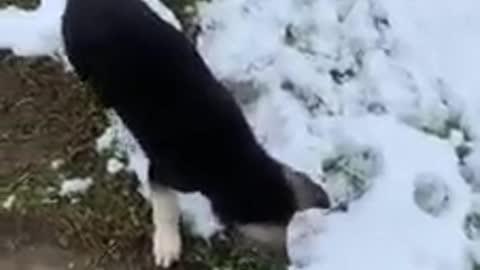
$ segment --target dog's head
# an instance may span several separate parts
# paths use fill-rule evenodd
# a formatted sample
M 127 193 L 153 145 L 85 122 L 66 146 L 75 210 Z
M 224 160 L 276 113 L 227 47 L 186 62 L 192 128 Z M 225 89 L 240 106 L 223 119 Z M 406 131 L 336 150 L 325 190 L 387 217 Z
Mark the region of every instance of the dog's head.
M 284 164 L 282 172 L 288 187 L 293 195 L 295 205 L 294 210 L 291 214 L 291 218 L 297 212 L 312 208 L 319 208 L 324 209 L 329 208 L 331 204 L 328 194 L 320 185 L 315 183 L 311 178 L 304 173 L 298 171 Z M 275 251 L 285 252 L 286 234 L 288 224 L 278 223 L 251 223 L 238 226 L 238 229 L 247 239 L 252 240 Z
M 313 181 L 309 176 L 286 165 L 283 165 L 283 174 L 289 186 L 293 192 L 295 198 L 296 204 L 296 211 L 302 211 L 311 208 L 330 208 L 330 202 L 329 197 L 327 193 L 323 188 L 323 187 Z

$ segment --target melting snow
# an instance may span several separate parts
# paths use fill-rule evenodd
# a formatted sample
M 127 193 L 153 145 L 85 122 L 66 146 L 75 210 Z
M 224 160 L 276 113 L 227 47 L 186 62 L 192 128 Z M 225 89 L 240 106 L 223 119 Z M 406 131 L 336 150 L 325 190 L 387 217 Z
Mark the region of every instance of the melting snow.
M 310 174 L 326 186 L 339 209 L 327 212 L 314 210 L 299 213 L 289 226 L 288 248 L 292 269 L 312 270 L 387 269 L 456 269 L 472 269 L 472 259 L 480 263 L 480 157 L 479 151 L 480 117 L 480 91 L 475 90 L 480 83 L 475 67 L 480 61 L 478 28 L 480 24 L 480 4 L 477 0 L 411 1 L 382 0 L 214 0 L 198 4 L 199 20 L 203 30 L 198 39 L 198 48 L 216 75 L 233 86 L 249 86 L 232 90 L 244 104 L 245 112 L 258 137 L 269 151 L 279 159 Z M 11 7 L 0 11 L 0 47 L 12 49 L 18 55 L 54 55 L 60 53 L 59 19 L 65 0 L 44 0 L 39 10 L 28 12 Z M 98 141 L 98 151 L 113 147 L 128 158 L 126 169 L 135 172 L 140 180 L 145 184 L 148 160 L 116 115 L 111 113 L 111 126 Z M 213 217 L 207 200 L 198 194 L 181 194 L 182 210 L 193 223 L 193 231 L 207 237 L 222 228 Z M 146 0 L 151 7 L 179 29 L 180 25 L 173 14 L 155 0 Z M 148 197 L 148 186 L 143 184 L 140 191 Z
M 107 172 L 109 172 L 111 174 L 115 174 L 119 172 L 123 169 L 124 169 L 124 165 L 122 162 L 115 158 L 109 158 L 107 162 Z
M 93 179 L 89 177 L 85 178 L 79 178 L 65 179 L 62 184 L 59 192 L 57 193 L 61 196 L 68 196 L 79 193 L 83 193 L 87 191 L 93 183 Z
M 14 195 L 9 195 L 4 201 L 2 204 L 2 207 L 7 210 L 10 210 L 13 206 L 15 202 L 16 198 L 16 196 Z

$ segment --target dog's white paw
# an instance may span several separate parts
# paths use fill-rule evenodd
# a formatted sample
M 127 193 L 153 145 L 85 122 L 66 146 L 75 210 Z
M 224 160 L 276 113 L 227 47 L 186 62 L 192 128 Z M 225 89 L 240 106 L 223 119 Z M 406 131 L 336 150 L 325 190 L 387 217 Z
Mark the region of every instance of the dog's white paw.
M 169 224 L 161 225 L 157 224 L 153 237 L 153 252 L 155 263 L 156 265 L 164 268 L 168 268 L 174 263 L 180 259 L 181 251 L 181 237 L 175 225 Z

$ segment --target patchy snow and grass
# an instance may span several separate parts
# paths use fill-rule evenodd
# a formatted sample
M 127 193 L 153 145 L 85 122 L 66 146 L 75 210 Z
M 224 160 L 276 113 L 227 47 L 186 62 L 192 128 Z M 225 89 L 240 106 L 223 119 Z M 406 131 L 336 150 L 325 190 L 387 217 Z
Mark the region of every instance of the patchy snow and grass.
M 357 269 L 367 265 L 371 269 L 465 269 L 471 263 L 465 259 L 466 237 L 463 231 L 463 223 L 470 207 L 470 191 L 457 171 L 455 152 L 447 142 L 433 136 L 428 136 L 403 124 L 394 118 L 381 116 L 358 119 L 342 119 L 334 123 L 335 128 L 342 127 L 344 131 L 355 130 L 351 135 L 352 140 L 364 144 L 374 144 L 377 150 L 383 153 L 383 164 L 370 190 L 359 200 L 350 204 L 347 212 L 332 212 L 325 216 L 315 212 L 290 227 L 290 253 L 296 269 Z M 310 234 L 307 240 L 302 236 L 309 227 L 301 225 L 315 222 L 323 229 Z M 445 204 L 445 191 L 441 188 L 423 187 L 423 192 L 416 191 L 422 183 L 437 184 L 450 190 Z M 312 242 L 317 244 L 312 247 Z
M 257 100 L 256 111 L 249 111 L 249 119 L 267 148 L 280 159 L 322 178 L 336 203 L 348 211 L 325 214 L 314 211 L 306 213 L 291 224 L 289 250 L 294 269 L 471 269 L 469 244 L 463 228 L 467 216 L 471 216 L 472 198 L 471 189 L 460 174 L 458 164 L 462 161 L 458 150 L 472 148 L 480 121 L 475 120 L 480 103 L 476 89 L 479 84 L 473 68 L 480 60 L 476 51 L 480 41 L 477 36 L 479 4 L 470 0 L 437 2 L 426 0 L 416 2 L 387 0 L 298 1 L 282 0 L 251 1 L 247 0 L 219 0 L 201 5 L 200 14 L 204 31 L 199 39 L 199 47 L 217 75 L 225 80 L 242 79 L 264 85 L 266 93 Z M 478 183 L 475 150 L 473 146 L 473 155 L 464 157 L 465 171 L 470 172 L 470 183 Z M 364 156 L 361 148 L 370 148 L 377 154 Z
M 198 38 L 198 48 L 219 79 L 241 85 L 249 85 L 256 90 L 242 93 L 242 89 L 235 89 L 235 95 L 245 102 L 245 112 L 259 139 L 275 157 L 309 174 L 326 186 L 337 207 L 327 212 L 313 210 L 298 214 L 289 227 L 289 253 L 293 269 L 367 269 L 371 270 L 382 269 L 472 269 L 472 259 L 480 264 L 480 207 L 478 202 L 480 155 L 480 92 L 476 89 L 480 83 L 475 67 L 480 61 L 478 28 L 480 24 L 480 4 L 477 0 L 443 1 L 426 0 L 412 1 L 382 0 L 215 0 L 197 4 L 202 32 Z M 62 0 L 50 1 L 55 10 L 48 9 L 45 1 L 38 11 L 27 13 L 11 8 L 0 12 L 0 47 L 10 47 L 19 55 L 51 54 L 59 49 L 58 17 Z M 110 151 L 113 147 L 118 158 L 127 158 L 126 170 L 135 172 L 142 183 L 146 183 L 148 160 L 116 115 L 111 113 L 111 126 L 98 141 L 98 151 Z M 194 231 L 206 237 L 222 228 L 213 217 L 207 200 L 197 194 L 182 195 L 182 207 L 185 215 L 194 221 Z M 179 28 L 178 22 L 162 4 L 153 8 Z M 148 197 L 148 186 L 142 185 L 141 192 Z M 148 5 L 158 5 L 155 1 L 148 0 Z

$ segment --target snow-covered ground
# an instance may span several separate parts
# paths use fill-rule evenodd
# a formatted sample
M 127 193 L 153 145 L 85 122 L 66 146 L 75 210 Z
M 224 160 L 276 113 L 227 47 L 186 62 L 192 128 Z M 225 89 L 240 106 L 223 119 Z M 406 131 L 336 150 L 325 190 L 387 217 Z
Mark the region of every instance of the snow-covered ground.
M 325 212 L 312 210 L 297 214 L 289 229 L 289 251 L 292 269 L 348 270 L 353 269 L 445 270 L 472 269 L 473 260 L 480 264 L 480 93 L 476 88 L 480 83 L 475 67 L 480 61 L 480 16 L 480 2 L 473 0 L 261 0 L 213 0 L 198 5 L 199 18 L 203 31 L 198 38 L 198 48 L 218 77 L 232 85 L 247 85 L 251 88 L 236 87 L 234 91 L 245 103 L 245 111 L 256 133 L 270 152 L 279 159 L 309 173 L 326 186 L 334 201 L 347 211 Z M 58 20 L 63 5 L 61 0 L 44 0 L 43 5 L 37 12 L 25 13 L 12 9 L 0 11 L 0 47 L 12 47 L 18 54 L 27 55 L 61 53 Z M 128 154 L 130 162 L 125 168 L 136 171 L 141 180 L 145 180 L 147 160 L 130 135 L 113 114 L 112 126 L 98 142 L 99 151 L 113 144 Z M 182 195 L 182 210 L 195 221 L 194 231 L 206 237 L 221 228 L 212 217 L 206 200 L 197 194 Z M 172 15 L 160 5 L 154 9 L 174 20 Z

